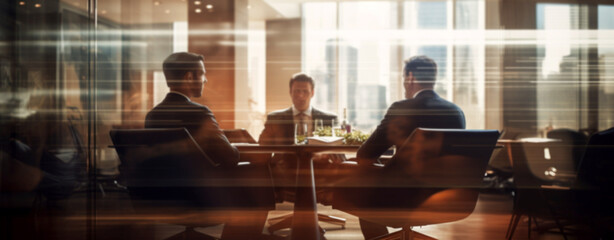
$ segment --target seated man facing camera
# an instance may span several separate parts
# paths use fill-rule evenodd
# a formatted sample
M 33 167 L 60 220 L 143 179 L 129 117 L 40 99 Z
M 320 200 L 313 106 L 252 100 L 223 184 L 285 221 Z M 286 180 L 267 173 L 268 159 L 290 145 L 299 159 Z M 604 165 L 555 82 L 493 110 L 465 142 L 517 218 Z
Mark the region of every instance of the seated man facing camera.
M 327 112 L 314 108 L 311 104 L 311 100 L 314 95 L 315 80 L 310 76 L 303 73 L 298 73 L 293 75 L 289 82 L 289 92 L 292 102 L 292 106 L 285 109 L 274 111 L 268 114 L 264 129 L 259 138 L 259 143 L 263 145 L 291 145 L 295 143 L 295 124 L 307 123 L 307 132 L 310 137 L 314 129 L 314 121 L 318 119 L 322 120 L 324 125 L 330 126 L 338 119 L 335 114 Z M 294 189 L 296 178 L 297 157 L 292 154 L 275 154 L 271 160 L 272 170 L 276 185 L 287 187 L 290 189 Z M 328 156 L 317 156 L 314 162 L 314 168 L 317 176 L 327 175 L 319 173 L 325 172 L 328 167 Z M 278 191 L 278 200 L 293 200 L 291 196 L 286 195 L 289 191 Z M 327 181 L 321 177 L 317 177 L 318 180 Z
M 204 57 L 198 54 L 182 52 L 172 54 L 166 58 L 163 64 L 163 69 L 170 91 L 161 103 L 156 106 L 146 115 L 145 128 L 185 128 L 204 151 L 213 161 L 219 163 L 223 170 L 228 170 L 231 174 L 239 161 L 239 153 L 236 147 L 232 146 L 220 128 L 211 110 L 206 106 L 194 102 L 190 99 L 201 97 L 204 85 L 208 81 L 205 76 Z M 258 210 L 256 214 L 249 215 L 255 217 L 235 216 L 236 220 L 226 222 L 222 235 L 222 239 L 256 239 L 262 232 L 268 212 L 264 210 Z M 223 199 L 223 201 L 231 201 L 238 196 L 229 195 L 227 196 L 206 196 L 215 199 Z M 221 195 L 227 193 L 222 191 Z M 217 195 L 221 193 L 216 191 Z

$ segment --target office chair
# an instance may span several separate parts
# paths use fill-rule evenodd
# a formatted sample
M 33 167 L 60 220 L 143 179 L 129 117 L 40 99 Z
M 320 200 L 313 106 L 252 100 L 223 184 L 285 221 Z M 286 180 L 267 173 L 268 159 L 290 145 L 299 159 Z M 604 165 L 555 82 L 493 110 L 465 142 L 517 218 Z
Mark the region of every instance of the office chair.
M 569 181 L 568 177 L 560 178 L 557 175 L 557 161 L 566 161 L 559 159 L 553 159 L 550 153 L 555 152 L 569 152 L 565 155 L 561 153 L 560 157 L 567 156 L 567 162 L 571 162 L 571 149 L 561 142 L 539 142 L 524 141 L 511 144 L 512 151 L 515 190 L 513 212 L 506 235 L 506 239 L 511 239 L 522 216 L 525 215 L 529 217 L 528 226 L 529 230 L 528 235 L 530 239 L 532 229 L 531 227 L 533 222 L 537 223 L 537 219 L 548 220 L 553 220 L 565 239 L 567 239 L 561 219 L 563 218 L 547 198 L 545 194 L 555 194 L 555 192 L 548 193 L 546 187 Z M 558 204 L 564 204 L 561 200 Z M 573 204 L 565 204 L 571 206 Z
M 245 163 L 241 163 L 235 167 L 226 169 L 214 160 L 209 158 L 184 128 L 174 129 L 147 129 L 111 130 L 110 135 L 121 162 L 120 173 L 127 186 L 134 209 L 139 213 L 150 214 L 155 216 L 164 215 L 169 217 L 163 217 L 165 222 L 185 225 L 187 230 L 173 237 L 182 236 L 192 238 L 199 234 L 193 228 L 227 223 L 237 212 L 248 213 L 255 211 L 267 211 L 275 208 L 270 176 L 266 167 L 262 168 Z M 194 217 L 194 212 L 199 212 L 198 216 Z
M 614 127 L 594 134 L 589 139 L 581 162 L 578 168 L 578 177 L 576 182 L 571 189 L 577 202 L 576 205 L 581 209 L 573 217 L 584 219 L 586 223 L 594 229 L 597 234 L 605 239 L 614 238 L 614 223 L 612 217 L 614 214 L 614 207 L 612 203 L 614 199 L 614 177 L 612 173 L 614 170 Z
M 335 188 L 333 203 L 333 208 L 350 213 L 364 220 L 404 230 L 376 238 L 377 239 L 411 239 L 415 238 L 434 239 L 428 236 L 412 231 L 412 227 L 456 221 L 465 218 L 472 213 L 476 205 L 484 174 L 491 154 L 499 136 L 499 132 L 495 130 L 463 130 L 418 128 L 410 136 L 386 165 L 376 164 L 369 166 L 354 165 L 343 170 L 341 175 L 345 175 Z
M 569 129 L 555 129 L 548 132 L 547 135 L 548 138 L 556 139 L 560 139 L 562 143 L 571 149 L 571 153 L 573 157 L 571 162 L 569 163 L 571 168 L 568 171 L 577 172 L 579 164 L 583 157 L 588 138 L 584 133 Z M 551 152 L 552 158 L 557 159 L 566 157 L 563 155 L 568 153 L 567 151 L 563 152 L 555 151 Z

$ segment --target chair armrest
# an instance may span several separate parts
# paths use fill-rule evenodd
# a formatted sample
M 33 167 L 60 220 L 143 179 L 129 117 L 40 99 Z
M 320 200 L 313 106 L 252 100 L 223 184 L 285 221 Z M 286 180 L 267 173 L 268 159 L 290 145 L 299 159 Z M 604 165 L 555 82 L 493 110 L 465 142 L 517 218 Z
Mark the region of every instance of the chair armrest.
M 342 166 L 358 166 L 358 162 L 356 161 L 349 161 L 349 160 L 341 163 Z M 385 164 L 378 163 L 374 163 L 370 166 L 373 167 L 381 168 L 385 167 Z
M 570 190 L 570 187 L 565 186 L 553 185 L 541 185 L 540 187 L 541 189 L 558 190 Z
M 378 161 L 380 164 L 385 165 L 392 159 L 392 156 L 383 156 L 379 158 Z
M 345 161 L 340 164 L 342 165 L 349 166 L 354 165 L 358 165 L 358 162 L 357 161 L 353 161 L 347 160 L 349 161 Z

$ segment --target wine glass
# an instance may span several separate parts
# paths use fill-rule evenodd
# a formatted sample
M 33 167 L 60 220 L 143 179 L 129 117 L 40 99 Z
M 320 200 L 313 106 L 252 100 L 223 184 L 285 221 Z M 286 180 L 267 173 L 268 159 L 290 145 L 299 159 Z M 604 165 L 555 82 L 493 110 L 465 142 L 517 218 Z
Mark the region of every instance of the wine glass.
M 305 144 L 307 139 L 308 134 L 307 131 L 307 124 L 303 123 L 296 123 L 295 126 L 295 144 L 299 145 L 301 144 Z
M 321 134 L 324 128 L 323 121 L 322 119 L 315 119 L 314 124 L 314 126 L 315 130 L 313 135 L 315 136 L 319 136 L 320 132 Z

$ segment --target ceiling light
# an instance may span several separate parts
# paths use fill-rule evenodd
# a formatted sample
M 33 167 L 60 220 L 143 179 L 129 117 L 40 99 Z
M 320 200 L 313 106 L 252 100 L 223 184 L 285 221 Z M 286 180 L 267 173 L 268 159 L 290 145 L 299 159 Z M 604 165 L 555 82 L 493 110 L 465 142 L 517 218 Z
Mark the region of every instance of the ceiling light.
M 250 9 L 251 9 L 251 5 L 247 5 L 247 8 Z
M 194 1 L 194 4 L 197 5 L 201 5 L 201 1 Z
M 166 15 L 167 14 L 170 14 L 170 10 L 166 9 L 168 10 L 165 10 Z
M 102 14 L 106 14 L 108 12 L 106 10 L 102 10 L 101 13 Z
M 36 8 L 42 7 L 40 6 L 42 5 L 38 3 L 34 5 Z
M 155 1 L 154 4 L 155 6 L 159 6 L 160 4 L 160 2 L 159 1 Z
M 207 4 L 206 7 L 208 9 L 212 9 L 213 7 L 211 4 Z
M 200 8 L 196 8 L 195 11 L 197 13 L 201 13 L 202 11 Z
M 20 1 L 19 4 L 20 5 L 22 6 L 26 4 L 25 3 L 24 1 Z

